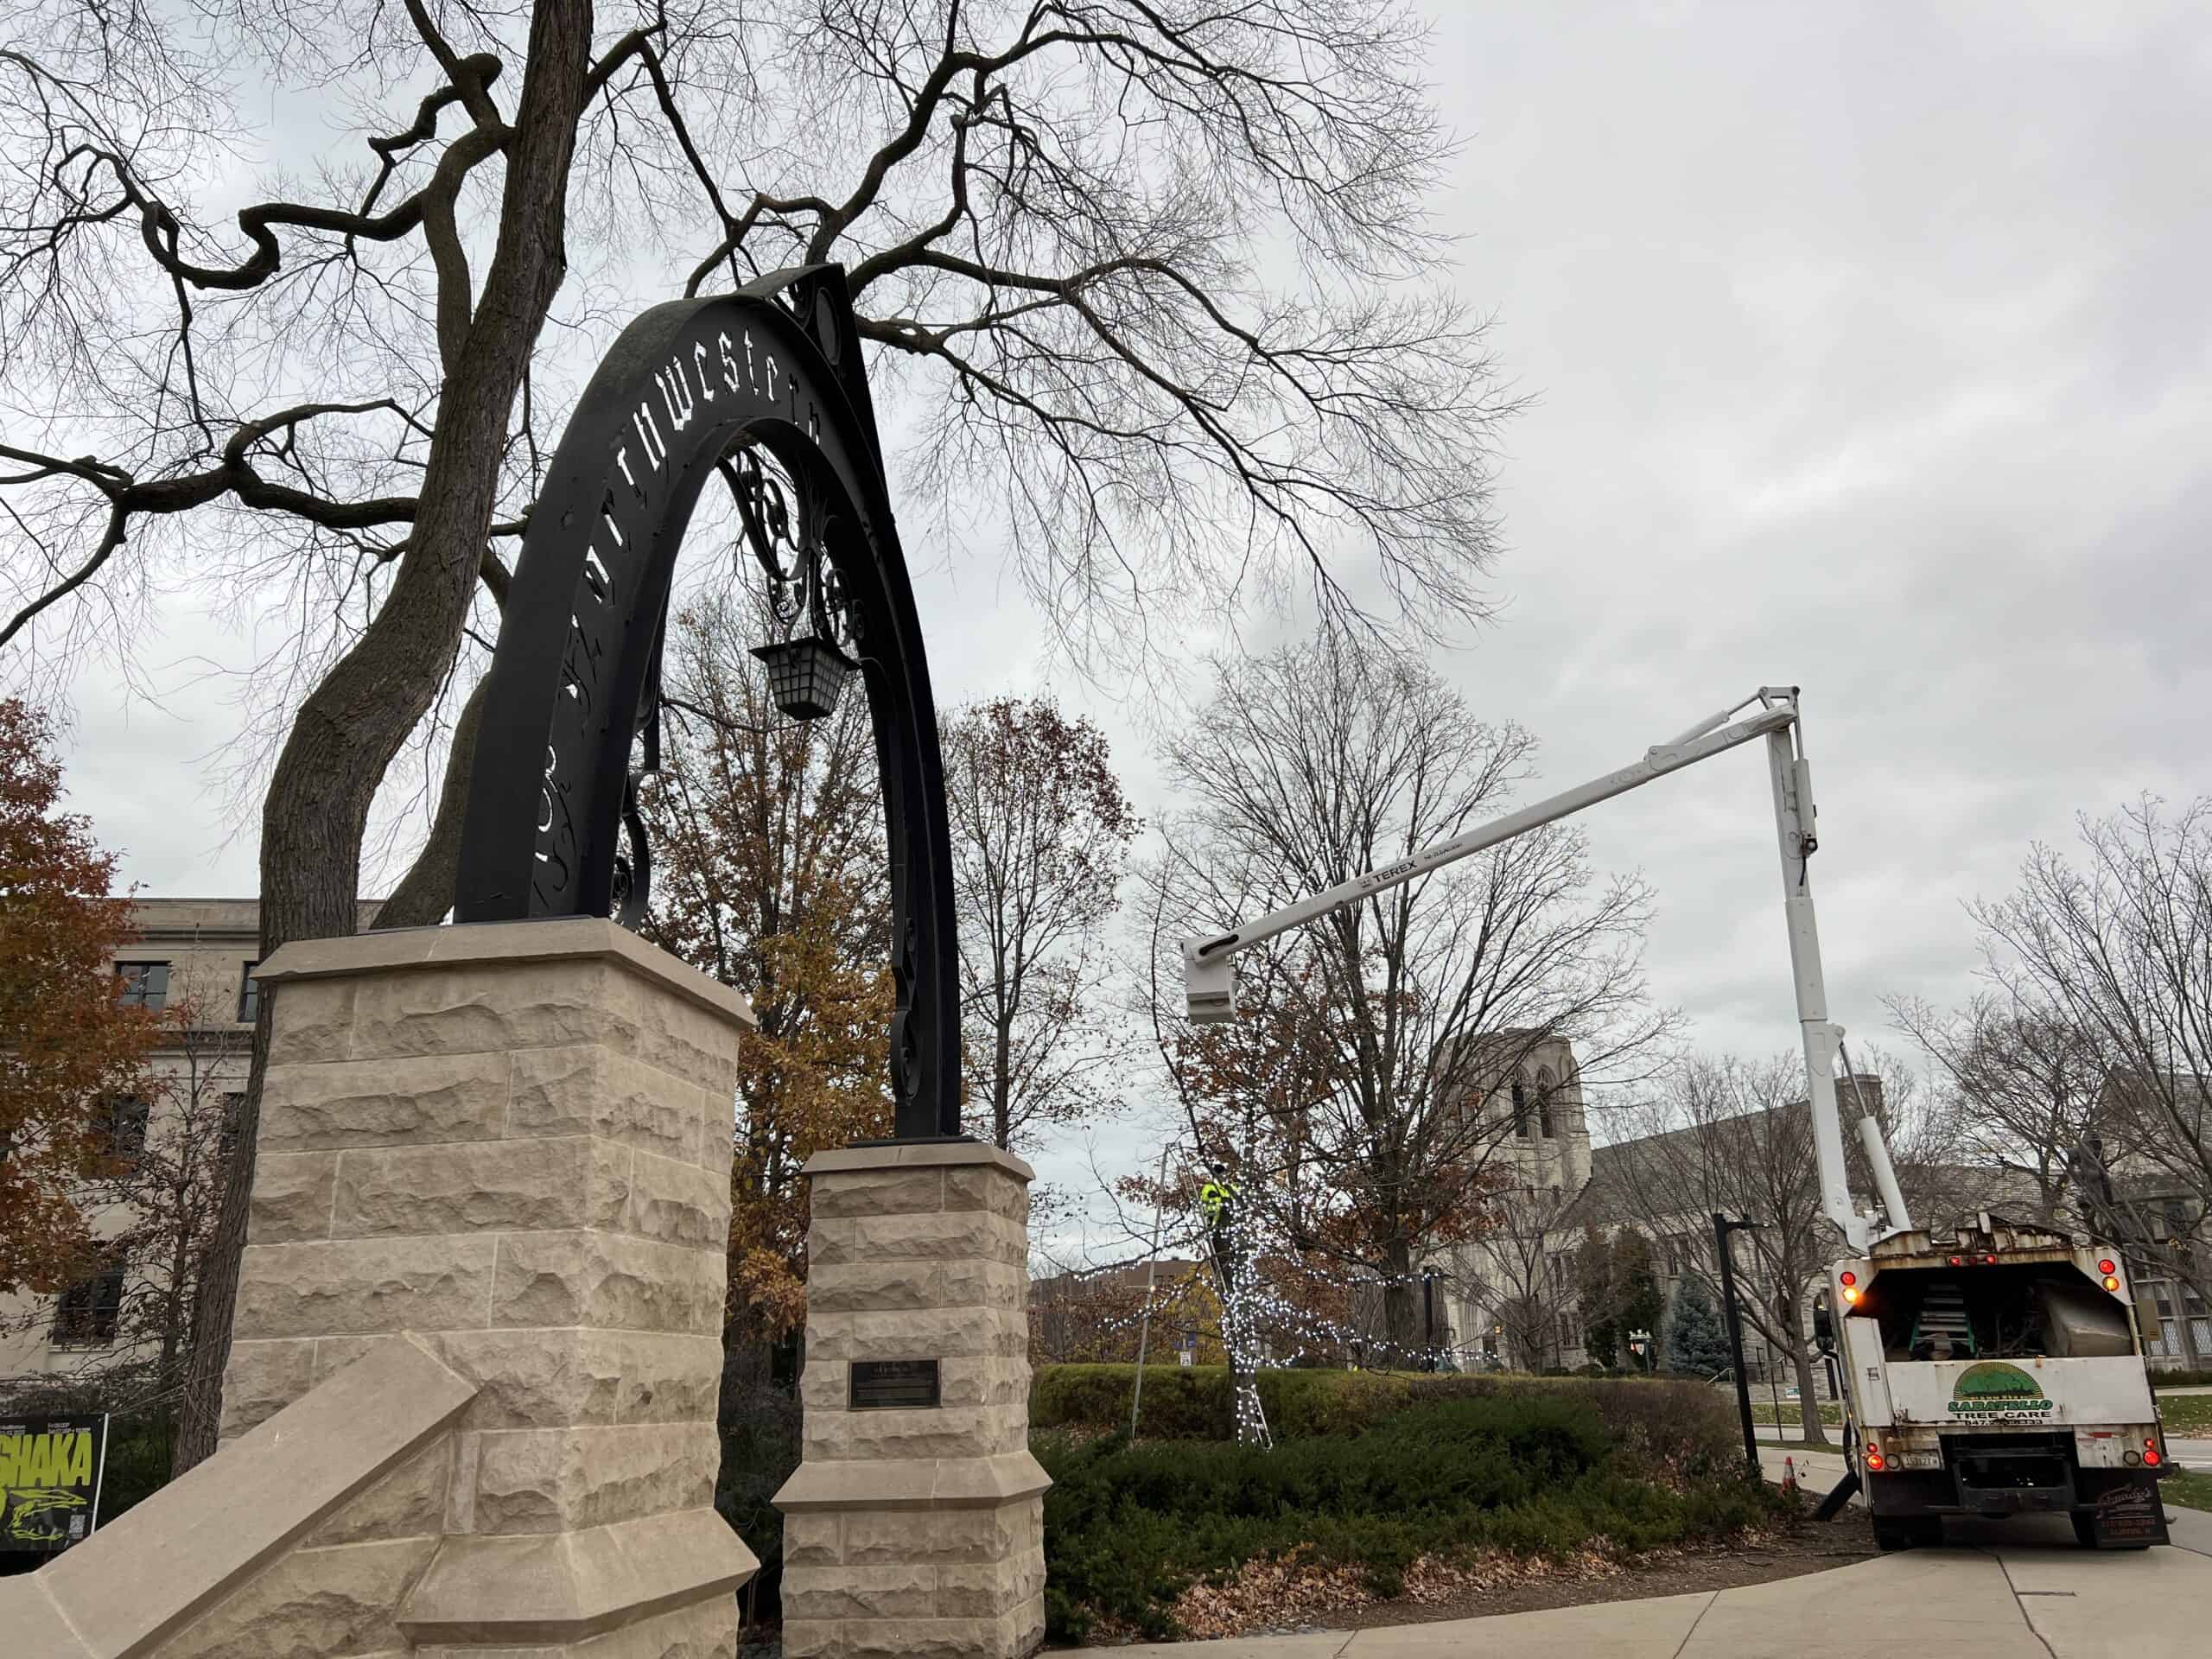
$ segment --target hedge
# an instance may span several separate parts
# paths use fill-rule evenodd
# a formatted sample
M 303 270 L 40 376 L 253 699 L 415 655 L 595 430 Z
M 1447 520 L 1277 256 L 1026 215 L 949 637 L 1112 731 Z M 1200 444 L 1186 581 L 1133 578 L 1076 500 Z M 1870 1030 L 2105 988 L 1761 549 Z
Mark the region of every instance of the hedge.
M 1710 1479 L 1679 1484 L 1641 1478 L 1590 1396 L 1535 1388 L 1415 1401 L 1355 1433 L 1286 1439 L 1271 1452 L 1218 1441 L 1128 1442 L 1118 1434 L 1083 1440 L 1047 1433 L 1036 1437 L 1037 1453 L 1056 1484 L 1045 1498 L 1048 1630 L 1057 1637 L 1079 1637 L 1106 1616 L 1156 1638 L 1174 1636 L 1173 1601 L 1194 1580 L 1227 1579 L 1246 1560 L 1300 1548 L 1319 1560 L 1356 1564 L 1376 1594 L 1396 1594 L 1406 1570 L 1420 1556 L 1489 1548 L 1519 1554 L 1566 1556 L 1604 1541 L 1625 1552 L 1727 1536 L 1772 1514 L 1775 1500 L 1742 1478 L 1739 1461 Z M 1418 1390 L 1428 1379 L 1382 1378 Z M 1352 1395 L 1358 1386 L 1337 1384 L 1329 1394 Z
M 1634 1377 L 1535 1379 L 1475 1375 L 1388 1373 L 1297 1369 L 1262 1370 L 1256 1382 L 1271 1431 L 1278 1440 L 1359 1434 L 1414 1405 L 1445 1400 L 1536 1395 L 1586 1404 L 1599 1422 L 1627 1446 L 1692 1470 L 1741 1455 L 1731 1399 L 1698 1382 Z M 1139 1425 L 1139 1440 L 1231 1440 L 1233 1421 L 1230 1376 L 1226 1367 L 1147 1367 Z M 1125 1363 L 1039 1366 L 1033 1385 L 1032 1420 L 1034 1427 L 1112 1433 L 1128 1428 L 1136 1368 Z

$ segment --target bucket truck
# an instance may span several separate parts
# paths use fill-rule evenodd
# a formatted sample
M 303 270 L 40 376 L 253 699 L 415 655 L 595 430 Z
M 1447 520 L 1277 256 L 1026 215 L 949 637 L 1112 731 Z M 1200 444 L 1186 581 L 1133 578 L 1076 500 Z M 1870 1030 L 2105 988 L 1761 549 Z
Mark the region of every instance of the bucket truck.
M 2095 1241 L 2016 1226 L 1986 1214 L 1949 1236 L 1915 1229 L 1877 1118 L 1862 1112 L 1857 1128 L 1880 1208 L 1862 1213 L 1850 1191 L 1835 1072 L 1844 1031 L 1829 1020 L 1808 870 L 1819 842 L 1797 687 L 1766 686 L 1618 769 L 1253 920 L 1182 943 L 1188 1018 L 1198 1023 L 1226 1021 L 1237 1014 L 1236 956 L 1289 930 L 1762 737 L 1767 750 L 1797 1018 L 1805 1059 L 1822 1211 L 1845 1244 L 1815 1317 L 1815 1337 L 1842 1376 L 1847 1476 L 1822 1513 L 1863 1490 L 1883 1548 L 1940 1542 L 1944 1516 L 2066 1512 L 2084 1546 L 2133 1548 L 2166 1541 L 2157 1484 L 2168 1468 L 2120 1251 Z

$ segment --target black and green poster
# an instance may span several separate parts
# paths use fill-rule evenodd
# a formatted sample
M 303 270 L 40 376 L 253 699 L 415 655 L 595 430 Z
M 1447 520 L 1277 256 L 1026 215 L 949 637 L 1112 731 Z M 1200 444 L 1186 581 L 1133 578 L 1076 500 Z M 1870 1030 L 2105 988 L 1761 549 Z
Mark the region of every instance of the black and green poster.
M 105 1414 L 63 1419 L 0 1421 L 0 1551 L 59 1551 L 87 1537 L 95 1528 L 109 1423 Z

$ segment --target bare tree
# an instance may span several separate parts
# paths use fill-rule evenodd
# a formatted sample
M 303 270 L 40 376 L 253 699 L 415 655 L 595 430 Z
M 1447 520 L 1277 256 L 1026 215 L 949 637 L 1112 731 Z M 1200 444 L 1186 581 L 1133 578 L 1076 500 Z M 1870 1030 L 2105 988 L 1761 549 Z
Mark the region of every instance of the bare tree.
M 1564 1363 L 1567 1316 L 1580 1305 L 1574 1256 L 1581 1241 L 1574 1214 L 1579 1196 L 1551 1186 L 1503 1186 L 1491 1196 L 1489 1223 L 1482 1230 L 1479 1259 L 1489 1271 L 1472 1274 L 1461 1287 L 1463 1296 L 1488 1309 L 1520 1368 L 1533 1372 Z
M 1493 1154 L 1516 1129 L 1502 1087 L 1545 1044 L 1572 1041 L 1586 1072 L 1601 1076 L 1644 1053 L 1667 1022 L 1644 1003 L 1639 958 L 1646 895 L 1639 880 L 1596 877 L 1579 835 L 1553 827 L 1367 898 L 1243 958 L 1259 1017 L 1248 1034 L 1224 1037 L 1182 1024 L 1179 957 L 1153 979 L 1150 1010 L 1171 1080 L 1203 1144 L 1210 1121 L 1268 1126 L 1268 1168 L 1244 1172 L 1255 1205 L 1274 1206 L 1289 1241 L 1382 1278 L 1389 1340 L 1408 1348 L 1418 1340 L 1419 1262 L 1484 1225 Z M 1221 671 L 1211 699 L 1161 760 L 1186 812 L 1165 822 L 1166 860 L 1147 875 L 1156 959 L 1179 937 L 1210 931 L 1395 861 L 1501 811 L 1528 771 L 1535 745 L 1518 728 L 1484 724 L 1428 669 L 1367 639 L 1329 635 Z
M 2107 818 L 2080 818 L 2076 858 L 2040 843 L 2032 849 L 2012 894 L 1972 909 L 1983 931 L 1987 972 L 2008 1000 L 2047 1012 L 2100 1057 L 2104 1071 L 2094 1113 L 2127 1240 L 2152 1273 L 2181 1287 L 2176 1316 L 2183 1343 L 2194 1349 L 2197 1307 L 2212 1302 L 2212 799 L 2200 798 L 2170 814 L 2162 802 L 2147 796 Z
M 1955 1013 L 1942 1014 L 1923 1001 L 1898 998 L 1888 1002 L 1894 1021 L 1933 1060 L 1946 1084 L 1945 1107 L 1954 1126 L 1959 1154 L 2032 1191 L 2037 1222 L 2056 1227 L 2072 1202 L 2069 1172 L 2075 1149 L 2097 1124 L 2107 1072 L 2103 1054 L 2091 1035 L 2064 1019 L 2003 995 L 1984 994 Z
M 1733 1236 L 1741 1318 L 1792 1363 L 1802 1402 L 1815 1401 L 1813 1352 L 1807 1334 L 1810 1296 L 1843 1239 L 1822 1212 L 1813 1126 L 1801 1061 L 1787 1055 L 1757 1063 L 1731 1057 L 1683 1058 L 1656 1094 L 1624 1111 L 1634 1136 L 1611 1147 L 1599 1201 L 1655 1237 L 1675 1237 L 1680 1268 L 1703 1285 L 1716 1307 L 1723 1299 L 1710 1216 L 1717 1212 L 1758 1224 Z M 1857 1094 L 1879 1116 L 1881 1089 L 1870 1076 L 1841 1086 L 1847 1103 Z M 1803 1412 L 1805 1438 L 1816 1444 L 1827 1443 L 1817 1410 Z
M 1118 1075 L 1128 1058 L 1129 1028 L 1107 1001 L 1109 956 L 1104 930 L 1116 910 L 1129 846 L 1141 826 L 1115 773 L 1104 734 L 1086 719 L 1068 719 L 1051 699 L 995 698 L 955 712 L 944 730 L 959 932 L 969 1103 L 988 1114 L 994 1143 L 1006 1147 L 1044 1126 L 1106 1116 L 1118 1105 Z
M 1436 281 L 1446 250 L 1421 217 L 1448 146 L 1421 85 L 1422 33 L 1390 0 L 1266 0 L 1228 10 L 1173 0 L 923 4 L 543 0 L 493 8 L 424 0 L 373 9 L 103 6 L 28 0 L 0 52 L 0 346 L 14 390 L 0 485 L 16 608 L 0 626 L 20 671 L 64 671 L 86 649 L 130 656 L 159 601 L 185 589 L 292 624 L 283 647 L 250 675 L 275 755 L 260 812 L 263 945 L 351 933 L 372 809 L 410 741 L 424 767 L 422 855 L 391 895 L 381 925 L 435 922 L 449 906 L 478 703 L 468 696 L 577 356 L 607 338 L 620 292 L 699 290 L 750 271 L 842 260 L 878 360 L 906 365 L 912 486 L 944 514 L 982 495 L 1007 521 L 1020 576 L 1071 647 L 1141 650 L 1157 594 L 1226 615 L 1259 588 L 1305 582 L 1326 611 L 1353 609 L 1345 575 L 1362 560 L 1415 625 L 1472 615 L 1491 548 L 1484 443 L 1500 415 L 1476 322 Z M 257 1040 L 246 1135 L 210 1260 L 181 1466 L 213 1449 L 271 997 Z M 240 148 L 299 154 L 293 134 L 251 118 L 284 94 L 312 121 L 348 113 L 348 147 L 267 172 L 262 198 L 230 213 Z

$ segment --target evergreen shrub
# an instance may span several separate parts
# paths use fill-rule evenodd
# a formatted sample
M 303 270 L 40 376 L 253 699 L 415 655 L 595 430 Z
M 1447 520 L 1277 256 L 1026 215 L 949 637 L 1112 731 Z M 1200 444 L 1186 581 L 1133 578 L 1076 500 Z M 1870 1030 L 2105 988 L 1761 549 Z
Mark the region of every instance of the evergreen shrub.
M 1588 1398 L 1527 1388 L 1453 1397 L 1431 1388 L 1429 1396 L 1368 1421 L 1358 1433 L 1284 1439 L 1272 1452 L 1220 1440 L 1129 1443 L 1120 1433 L 1084 1439 L 1046 1433 L 1034 1437 L 1038 1454 L 1056 1484 L 1045 1499 L 1048 1629 L 1056 1637 L 1079 1638 L 1104 1616 L 1157 1638 L 1176 1635 L 1172 1604 L 1195 1580 L 1228 1579 L 1248 1560 L 1301 1549 L 1320 1561 L 1354 1564 L 1376 1594 L 1395 1594 L 1407 1568 L 1421 1556 L 1490 1548 L 1522 1554 L 1560 1557 L 1603 1541 L 1628 1552 L 1728 1536 L 1770 1515 L 1772 1501 L 1735 1472 L 1697 1482 L 1656 1480 Z M 1448 1379 L 1384 1379 L 1421 1385 Z

